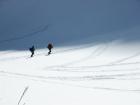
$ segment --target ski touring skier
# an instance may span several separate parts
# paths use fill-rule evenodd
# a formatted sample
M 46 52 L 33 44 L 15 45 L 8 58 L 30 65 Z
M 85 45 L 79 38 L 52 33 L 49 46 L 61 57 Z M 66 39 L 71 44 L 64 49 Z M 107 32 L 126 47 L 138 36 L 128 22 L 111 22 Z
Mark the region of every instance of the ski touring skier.
M 49 43 L 47 47 L 49 51 L 48 54 L 49 55 L 50 55 L 53 47 L 52 43 Z
M 34 45 L 30 48 L 29 49 L 31 53 L 31 56 L 29 57 L 33 57 L 34 55 L 35 48 Z

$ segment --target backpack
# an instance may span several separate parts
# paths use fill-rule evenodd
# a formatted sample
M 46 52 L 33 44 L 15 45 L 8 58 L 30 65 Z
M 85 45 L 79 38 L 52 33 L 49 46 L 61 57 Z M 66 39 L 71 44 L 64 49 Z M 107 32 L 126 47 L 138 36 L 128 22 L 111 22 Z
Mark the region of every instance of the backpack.
M 30 48 L 29 49 L 32 53 L 32 48 Z
M 50 49 L 54 47 L 53 46 L 50 42 L 48 45 L 49 50 Z

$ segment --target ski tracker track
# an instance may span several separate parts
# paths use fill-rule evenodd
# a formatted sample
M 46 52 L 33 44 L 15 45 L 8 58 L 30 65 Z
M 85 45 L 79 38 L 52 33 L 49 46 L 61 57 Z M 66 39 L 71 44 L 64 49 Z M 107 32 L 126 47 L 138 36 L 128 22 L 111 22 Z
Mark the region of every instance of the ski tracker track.
M 42 76 L 34 75 L 26 74 L 16 73 L 12 72 L 0 71 L 0 73 L 7 74 L 15 75 L 19 76 L 30 77 L 43 79 L 54 80 L 62 80 L 77 81 L 84 81 L 85 79 L 85 81 L 89 80 L 87 81 L 92 80 L 106 80 L 110 79 L 119 80 L 127 80 L 127 78 L 131 79 L 132 81 L 134 77 L 135 80 L 135 76 L 138 77 L 136 76 L 140 76 L 140 69 L 137 70 L 139 71 L 135 71 L 127 73 L 123 73 L 107 74 L 98 74 L 94 73 L 93 75 L 93 73 L 89 75 L 85 74 L 83 76 L 79 75 L 80 76 L 76 75 L 78 76 Z M 140 79 L 140 78 L 136 78 L 136 79 Z M 130 77 L 132 78 L 129 78 Z
M 58 70 L 60 71 L 63 70 L 61 71 L 66 70 L 71 70 L 76 69 L 74 70 L 85 69 L 93 69 L 107 67 L 111 67 L 124 66 L 134 65 L 135 67 L 136 64 L 140 64 L 140 62 L 129 62 L 131 63 L 126 63 L 112 64 L 101 65 L 93 66 L 74 66 L 76 67 L 72 66 L 60 66 L 48 67 L 48 69 L 55 70 L 59 69 Z M 45 69 L 47 69 L 46 67 Z M 83 70 L 83 72 L 84 72 L 84 71 Z M 93 70 L 93 72 L 94 72 L 94 71 Z
M 61 65 L 58 66 L 66 66 L 79 63 L 82 62 L 84 62 L 90 59 L 94 59 L 104 53 L 104 52 L 108 47 L 108 43 L 105 43 L 103 46 L 101 45 L 91 52 L 92 53 L 78 60 L 74 61 Z
M 117 60 L 111 63 L 112 64 L 117 64 L 128 60 L 136 57 L 140 56 L 140 52 L 137 53 L 131 56 L 123 58 L 119 60 Z
M 53 83 L 66 85 L 78 87 L 94 89 L 99 89 L 111 91 L 125 91 L 136 92 L 140 92 L 140 90 L 138 89 L 119 89 L 115 88 L 97 87 L 89 87 L 81 85 L 67 84 L 65 83 L 55 82 L 58 81 L 58 80 L 62 82 L 65 81 L 87 81 L 104 80 L 133 80 L 140 79 L 139 77 L 140 75 L 140 68 L 128 69 L 130 70 L 126 69 L 118 70 L 121 71 L 129 71 L 129 73 L 118 73 L 107 75 L 97 75 L 96 72 L 117 72 L 119 71 L 117 70 L 112 70 L 114 69 L 106 70 L 102 69 L 102 67 L 110 67 L 122 66 L 131 65 L 140 64 L 140 62 L 125 63 L 117 64 L 97 65 L 99 66 L 83 66 L 71 67 L 71 64 L 74 62 L 72 62 L 63 65 L 59 65 L 50 67 L 47 67 L 46 69 L 53 72 L 53 71 L 62 72 L 90 72 L 94 73 L 94 75 L 76 76 L 46 76 L 48 77 L 35 75 L 24 74 L 8 72 L 4 71 L 0 71 L 0 72 L 2 75 L 3 76 L 14 76 L 16 78 L 23 78 L 30 79 L 36 81 L 41 81 L 49 83 Z M 107 49 L 107 45 L 103 47 L 101 47 L 101 46 L 96 49 L 89 55 L 83 58 L 82 59 L 87 59 L 94 55 L 95 58 L 96 56 L 101 54 Z M 97 71 L 92 69 L 100 68 L 101 69 Z M 80 61 L 81 62 L 81 58 L 80 60 L 76 61 L 74 61 L 75 63 Z M 70 50 L 72 49 L 68 49 L 64 51 L 72 51 Z M 59 53 L 63 52 L 63 51 L 59 51 Z M 22 58 L 25 57 L 24 55 Z M 39 55 L 40 54 L 36 55 L 39 56 Z M 42 55 L 41 53 L 40 55 Z M 15 59 L 17 59 L 16 57 Z M 9 60 L 8 58 L 7 60 Z M 11 60 L 13 60 L 12 58 Z
M 41 32 L 46 31 L 48 29 L 49 25 L 44 25 L 46 26 L 41 27 L 43 26 L 37 28 L 36 30 L 35 28 L 35 31 L 29 33 L 22 36 L 12 38 L 4 40 L 1 40 L 0 43 L 1 44 L 8 42 L 8 43 L 12 41 L 20 40 L 26 38 L 34 36 Z M 91 56 L 95 55 L 95 57 L 96 57 L 102 54 L 107 49 L 109 44 L 107 42 L 103 42 L 104 45 L 105 43 L 105 47 L 102 47 L 102 45 L 100 49 L 100 47 L 95 50 L 96 51 L 91 52 L 91 54 L 85 57 L 80 59 L 81 60 L 74 61 L 63 65 L 66 65 L 64 66 L 76 63 L 85 61 L 89 59 L 90 59 Z M 135 54 L 134 54 L 131 56 L 123 58 L 119 60 L 114 61 L 110 63 L 111 65 L 120 63 L 126 61 L 135 57 L 140 56 L 140 52 L 139 52 Z M 93 47 L 93 44 L 89 44 L 81 47 L 72 48 L 60 51 L 55 52 L 54 54 L 58 54 L 64 52 L 73 51 L 71 50 L 76 50 L 89 47 Z M 0 59 L 0 61 L 14 60 L 28 57 L 26 55 L 24 56 L 14 57 L 4 58 Z M 46 53 L 39 53 L 41 54 L 36 54 L 36 56 L 46 55 Z M 3 55 L 8 54 L 12 54 L 7 52 L 5 53 L 1 54 Z M 98 50 L 101 50 L 99 53 Z M 60 66 L 59 64 L 58 66 Z
M 86 57 L 83 58 L 77 61 L 74 61 L 67 64 L 68 65 L 78 62 L 80 62 L 80 61 L 89 59 L 91 56 L 95 56 L 96 57 L 103 53 L 105 50 L 106 48 L 107 50 L 108 44 L 107 46 L 106 42 L 104 46 L 101 45 L 94 50 L 93 49 L 93 53 L 92 51 L 91 54 L 86 56 Z M 82 49 L 91 48 L 89 47 L 94 47 L 94 45 L 92 44 L 86 44 L 88 45 L 84 45 L 80 47 L 71 48 L 63 50 L 57 51 L 51 54 L 51 55 L 55 54 L 59 54 L 67 52 L 76 51 Z M 25 55 L 23 56 L 11 57 L 1 58 L 0 61 L 4 61 L 15 60 L 20 59 L 27 58 L 27 55 Z M 47 50 L 46 52 L 35 54 L 34 58 L 35 57 L 42 56 L 47 54 Z M 10 54 L 15 52 L 7 53 L 9 52 L 3 54 L 5 55 Z
M 99 56 L 100 55 L 104 53 L 104 52 L 108 47 L 108 46 L 106 43 L 104 47 L 102 46 L 100 46 L 91 52 L 91 54 L 84 57 L 78 60 L 67 63 L 61 65 L 57 65 L 44 68 L 44 69 L 57 68 L 55 67 L 60 68 L 71 68 L 71 65 L 74 64 L 86 61 L 87 60 L 92 58 L 90 57 L 94 58 Z M 99 68 L 103 67 L 116 66 L 131 65 L 140 64 L 140 62 L 136 62 L 122 63 L 121 62 L 131 59 L 135 57 L 140 56 L 140 52 L 137 53 L 131 56 L 123 58 L 119 60 L 114 61 L 108 64 L 103 65 L 91 66 L 73 67 L 76 68 Z M 55 51 L 57 52 L 52 53 L 52 55 L 55 54 L 60 54 L 65 52 L 74 51 L 81 49 L 92 47 L 94 46 L 91 44 L 90 44 L 83 46 L 74 48 L 70 48 L 65 50 Z M 24 59 L 29 58 L 28 55 L 23 55 L 25 56 L 10 57 L 2 58 L 1 57 L 0 62 L 13 60 Z M 38 56 L 43 56 L 43 55 L 45 56 L 47 52 L 47 51 L 45 52 L 36 54 L 35 57 Z M 15 53 L 16 52 L 12 52 L 10 53 Z M 9 54 L 9 53 L 6 53 L 6 55 Z
M 93 89 L 105 90 L 110 91 L 119 91 L 136 92 L 140 92 L 140 89 L 124 89 L 105 87 L 96 87 L 80 85 L 76 85 L 71 83 L 64 83 L 64 81 L 72 81 L 76 82 L 77 81 L 94 81 L 99 80 L 97 81 L 104 80 L 108 80 L 106 81 L 115 80 L 139 80 L 140 78 L 140 68 L 137 68 L 134 66 L 136 68 L 128 69 L 121 69 L 115 70 L 114 68 L 118 66 L 124 67 L 122 66 L 124 66 L 135 65 L 140 64 L 140 62 L 120 63 L 122 62 L 131 59 L 140 55 L 140 52 L 137 53 L 131 56 L 114 61 L 111 63 L 103 65 L 91 66 L 72 66 L 72 64 L 76 64 L 82 62 L 83 62 L 92 58 L 92 59 L 97 57 L 104 53 L 108 48 L 109 47 L 109 43 L 104 42 L 102 45 L 100 45 L 95 49 L 90 54 L 83 57 L 78 60 L 73 61 L 60 65 L 56 65 L 44 68 L 44 70 L 48 71 L 57 72 L 77 72 L 82 73 L 80 72 L 85 72 L 85 73 L 89 72 L 93 73 L 91 75 L 87 75 L 81 76 L 80 75 L 74 76 L 43 76 L 26 74 L 10 72 L 6 71 L 0 71 L 1 76 L 20 78 L 28 79 L 38 82 L 36 81 L 40 81 L 48 83 L 58 84 L 71 86 L 78 87 Z M 57 51 L 54 53 L 52 54 L 60 54 L 64 52 L 72 52 L 81 49 L 89 48 L 94 46 L 93 44 L 89 44 L 87 45 L 63 50 Z M 0 59 L 1 62 L 5 61 L 21 59 L 26 58 L 28 57 L 25 55 L 22 56 L 12 57 L 4 58 Z M 108 73 L 113 72 L 113 74 L 97 74 L 97 72 L 106 72 Z M 35 57 L 38 56 L 46 55 L 47 54 L 43 52 L 43 53 L 36 54 Z M 121 73 L 122 71 L 128 73 Z M 110 67 L 113 67 L 113 69 L 108 68 Z M 103 68 L 106 67 L 106 69 Z M 35 34 L 30 34 L 33 35 Z M 100 70 L 95 70 L 98 69 Z M 119 73 L 117 72 L 120 71 Z M 40 30 L 39 32 L 41 32 Z M 14 40 L 16 40 L 15 38 Z
M 19 36 L 4 40 L 1 40 L 0 43 L 1 44 L 8 42 L 8 43 L 14 41 L 23 39 L 35 36 L 36 35 L 38 35 L 38 33 L 42 32 L 47 30 L 50 24 L 44 26 L 43 27 L 41 26 L 36 29 L 34 29 L 36 30 L 29 33 L 22 35 L 24 36 Z M 95 55 L 95 57 L 99 56 L 100 54 L 104 53 L 104 51 L 108 48 L 108 44 L 105 42 L 102 43 L 106 45 L 105 46 L 103 49 L 101 46 L 101 48 L 97 48 L 95 51 L 91 52 L 91 54 L 85 57 L 80 59 L 81 60 L 74 61 L 63 65 L 66 65 L 64 66 L 76 63 L 85 61 L 89 59 L 90 59 L 91 56 Z M 114 61 L 110 63 L 111 65 L 120 63 L 126 61 L 135 57 L 140 56 L 140 52 L 139 52 L 135 54 L 134 54 L 131 56 L 126 57 L 119 60 Z M 57 54 L 62 52 L 66 52 L 78 49 L 81 49 L 85 47 L 85 48 L 87 47 L 91 47 L 94 45 L 90 44 L 83 47 L 82 45 L 82 47 L 78 47 L 64 50 L 55 52 L 54 54 Z M 13 60 L 24 58 L 26 58 L 26 56 L 18 56 L 20 57 L 16 57 L 4 58 L 0 59 L 0 61 Z M 44 55 L 47 53 L 39 53 L 41 54 L 37 54 L 36 56 Z M 9 54 L 11 53 L 6 52 L 8 53 L 4 53 L 1 55 Z M 101 49 L 101 52 L 98 52 L 98 50 L 99 50 Z
M 14 41 L 24 39 L 30 37 L 32 37 L 38 34 L 39 33 L 47 30 L 49 25 L 46 25 L 42 27 L 39 27 L 34 31 L 26 34 L 22 36 L 19 36 L 7 39 L 3 40 L 0 41 L 0 45 L 1 44 L 8 42 L 8 43 Z
M 51 55 L 64 53 L 67 52 L 74 51 L 87 48 L 92 47 L 93 47 L 93 44 L 86 44 L 88 45 L 84 45 L 80 47 L 78 45 L 78 47 L 66 49 L 53 52 Z M 0 61 L 6 61 L 13 60 L 24 59 L 25 57 L 25 59 L 31 55 L 25 55 L 23 56 L 11 57 L 1 58 Z M 46 52 L 34 54 L 36 55 L 33 57 L 43 56 L 44 54 L 44 57 L 47 53 L 47 49 Z M 15 54 L 19 52 L 6 52 L 1 54 L 0 55 L 2 55 Z M 36 52 L 37 52 L 37 51 L 36 50 Z
M 76 87 L 84 88 L 95 89 L 101 90 L 114 91 L 130 92 L 140 92 L 140 89 L 121 89 L 115 88 L 101 87 L 94 87 L 96 86 L 92 87 L 93 86 L 90 87 L 82 85 L 77 85 L 70 83 L 65 83 L 52 80 L 48 80 L 50 79 L 48 77 L 40 76 L 31 75 L 25 74 L 14 73 L 10 72 L 0 71 L 1 74 L 4 74 L 1 76 L 7 76 L 5 77 L 14 76 L 16 78 L 21 78 L 21 77 L 25 79 L 29 79 L 34 81 L 37 82 L 37 81 L 40 82 L 44 82 L 54 84 L 67 85 L 67 86 Z

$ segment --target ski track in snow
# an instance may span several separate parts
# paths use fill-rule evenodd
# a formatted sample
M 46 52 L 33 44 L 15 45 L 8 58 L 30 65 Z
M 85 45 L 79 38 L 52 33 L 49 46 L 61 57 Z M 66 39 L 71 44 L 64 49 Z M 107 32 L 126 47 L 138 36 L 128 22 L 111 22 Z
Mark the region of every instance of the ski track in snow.
M 72 66 L 70 65 L 77 63 L 83 62 L 91 58 L 97 57 L 102 54 L 103 54 L 106 49 L 108 48 L 108 44 L 106 43 L 103 47 L 102 45 L 93 50 L 93 52 L 91 52 L 91 54 L 84 56 L 86 57 L 81 58 L 78 60 L 67 63 L 66 64 L 58 65 L 48 67 L 44 68 L 48 70 L 46 71 L 69 72 L 91 72 L 95 73 L 91 75 L 79 76 L 45 76 L 33 75 L 16 73 L 12 72 L 0 71 L 1 74 L 4 74 L 1 76 L 7 76 L 11 75 L 20 78 L 20 77 L 29 79 L 37 81 L 43 81 L 47 82 L 51 80 L 52 81 L 55 83 L 57 83 L 58 82 L 54 82 L 54 80 L 57 81 L 57 80 L 64 81 L 86 81 L 103 80 L 131 80 L 140 79 L 139 77 L 140 75 L 140 68 L 126 69 L 119 70 L 115 70 L 108 68 L 109 67 L 124 66 L 128 65 L 132 65 L 139 64 L 140 62 L 121 63 L 120 62 L 130 59 L 134 57 L 139 56 L 139 53 L 133 55 L 129 57 L 124 58 L 120 60 L 115 61 L 115 64 L 114 62 L 109 64 L 93 66 Z M 138 89 L 120 89 L 114 88 L 96 87 L 88 87 L 80 85 L 69 84 L 65 84 L 68 85 L 75 86 L 94 89 L 100 89 L 114 91 L 127 91 L 140 92 L 140 90 Z M 93 47 L 93 45 L 87 45 L 87 46 L 76 48 L 68 49 L 64 50 L 60 50 L 60 51 L 53 53 L 56 54 L 60 54 L 64 52 L 75 51 L 80 49 L 89 47 Z M 21 56 L 17 57 L 13 57 L 5 58 L 0 59 L 0 61 L 4 61 L 15 60 L 20 59 L 27 58 L 27 56 Z M 105 75 L 101 74 L 96 74 L 96 72 L 117 72 L 120 71 L 129 71 L 129 73 L 118 73 Z M 44 51 L 43 53 L 36 54 L 35 56 L 40 56 L 45 55 Z M 106 69 L 107 70 L 102 69 L 102 67 L 107 67 Z M 92 69 L 97 69 L 95 68 L 100 68 L 100 70 L 94 70 Z M 64 84 L 66 83 L 61 83 Z M 59 84 L 59 81 L 58 83 Z
M 66 85 L 74 87 L 78 87 L 82 88 L 80 87 L 84 88 L 95 89 L 101 90 L 114 91 L 130 92 L 140 92 L 140 89 L 121 89 L 115 88 L 101 87 L 90 87 L 82 85 L 77 85 L 70 83 L 65 83 L 56 81 L 52 81 L 52 79 L 50 82 L 50 79 L 49 81 L 47 77 L 39 76 L 28 75 L 26 74 L 13 73 L 2 71 L 0 71 L 0 73 L 5 74 L 1 76 L 5 76 L 12 75 L 16 78 L 20 78 L 23 77 L 25 79 L 29 79 L 37 82 L 37 81 L 49 83 L 57 84 Z M 16 76 L 20 76 L 18 77 L 16 77 Z
M 71 48 L 63 50 L 57 51 L 52 53 L 51 55 L 56 54 L 60 54 L 66 52 L 75 51 L 81 49 L 89 48 L 95 46 L 92 44 L 87 44 L 89 45 L 85 45 L 80 47 Z M 30 57 L 30 55 L 27 55 L 27 54 L 23 56 L 11 57 L 1 58 L 0 61 L 1 61 L 4 62 L 2 61 L 16 60 Z M 47 53 L 47 49 L 46 52 L 35 54 L 34 58 L 35 57 L 42 56 L 44 55 L 44 57 Z M 3 55 L 12 54 L 19 53 L 17 52 L 7 52 L 5 53 L 1 54 Z
M 85 62 L 86 60 L 93 59 L 99 56 L 103 53 L 104 53 L 104 52 L 108 47 L 108 43 L 105 43 L 104 46 L 99 46 L 98 48 L 91 52 L 92 53 L 78 60 L 74 61 L 61 65 L 58 66 L 66 66 L 79 63 L 81 62 Z
M 81 62 L 85 61 L 89 59 L 90 59 L 90 57 L 94 55 L 96 57 L 102 54 L 103 52 L 104 54 L 104 52 L 107 48 L 108 47 L 108 43 L 104 43 L 105 47 L 102 47 L 102 46 L 96 49 L 95 51 L 91 52 L 91 54 L 85 57 L 80 59 L 81 60 L 74 61 L 63 65 L 66 65 L 64 66 L 68 65 Z M 140 52 L 137 53 L 132 55 L 124 58 L 118 59 L 120 60 L 113 61 L 107 65 L 112 65 L 120 63 L 126 61 L 135 57 L 140 56 Z M 74 50 L 74 51 L 77 50 L 85 48 L 93 47 L 95 45 L 89 44 L 88 45 L 80 47 L 72 48 L 68 49 L 55 52 L 52 54 L 58 54 L 64 52 L 68 52 Z M 25 58 L 27 58 L 27 55 L 23 56 L 14 57 L 4 58 L 0 59 L 0 61 L 15 60 Z M 42 31 L 42 29 L 38 31 L 36 31 L 30 34 L 32 35 L 36 34 L 37 33 L 41 32 L 47 29 L 46 28 L 47 27 L 48 29 L 48 25 L 46 26 L 45 27 L 45 29 L 44 27 Z M 5 55 L 15 53 L 13 52 L 5 52 L 7 53 L 3 53 L 0 55 Z M 36 54 L 35 56 L 39 56 L 46 55 L 46 53 L 38 53 L 40 54 Z M 30 37 L 30 35 L 28 36 L 28 33 L 27 35 L 20 37 L 22 38 L 16 39 L 14 40 L 18 40 L 23 38 L 21 37 L 27 37 L 27 36 Z M 61 65 L 56 65 L 59 66 L 63 66 Z M 101 51 L 98 50 L 102 49 L 101 50 Z M 0 42 L 1 44 L 1 40 Z M 97 51 L 97 55 L 96 53 Z
M 140 10 L 138 0 L 123 0 L 111 2 L 110 0 L 105 1 L 93 0 L 86 1 L 74 0 L 65 1 L 65 0 L 56 1 L 48 0 L 50 1 L 41 0 L 43 1 L 27 0 L 23 1 L 14 0 L 13 2 L 9 1 L 1 5 L 0 15 L 2 13 L 1 20 L 1 33 L 2 37 L 8 33 L 14 33 L 16 34 L 6 36 L 10 38 L 0 39 L 0 46 L 3 50 L 4 46 L 7 51 L 1 51 L 0 54 L 0 74 L 1 80 L 0 93 L 0 104 L 3 105 L 66 105 L 102 105 L 107 103 L 107 105 L 140 105 L 139 95 L 140 97 L 140 51 L 138 46 L 140 37 L 139 36 L 140 32 L 139 11 Z M 31 43 L 37 43 L 38 39 L 45 41 L 44 37 L 61 45 L 69 42 L 69 46 L 58 47 L 54 46 L 53 54 L 47 56 L 48 49 L 36 49 L 34 57 L 30 59 L 30 51 L 22 50 L 8 51 L 5 46 L 15 44 L 19 44 L 21 40 L 21 45 L 27 44 L 31 37 L 32 39 Z M 39 25 L 36 28 L 23 33 L 22 31 L 35 25 Z M 50 24 L 46 24 L 43 22 L 49 22 L 54 26 L 50 28 Z M 42 36 L 42 32 L 49 36 Z M 42 42 L 38 42 L 39 46 L 43 44 Z M 73 46 L 75 45 L 81 45 L 79 46 Z M 22 93 L 18 90 L 22 90 Z M 78 38 L 80 39 L 78 43 Z M 21 89 L 24 87 L 24 90 Z M 68 88 L 73 87 L 75 88 Z
M 38 28 L 34 31 L 26 34 L 22 36 L 20 36 L 16 35 L 19 37 L 14 37 L 9 39 L 1 40 L 0 43 L 1 44 L 8 42 L 8 43 L 12 41 L 16 41 L 19 40 L 30 37 L 37 35 L 39 33 L 47 30 L 49 25 L 45 25 L 44 27 Z
M 91 52 L 91 54 L 84 56 L 86 57 L 81 58 L 78 60 L 73 61 L 63 64 L 59 65 L 55 65 L 44 68 L 45 69 L 50 69 L 56 67 L 66 67 L 70 65 L 75 64 L 82 62 L 85 62 L 86 60 L 93 59 L 99 56 L 104 53 L 104 51 L 108 48 L 109 44 L 108 43 L 104 43 L 104 46 L 101 45 Z M 92 46 L 94 45 L 90 46 L 88 47 L 94 47 Z M 75 50 L 74 48 L 73 50 Z M 68 49 L 67 51 L 69 51 Z M 85 48 L 86 48 L 86 47 L 85 46 Z M 80 47 L 80 49 L 81 49 L 81 48 Z
M 137 53 L 132 55 L 133 56 L 126 57 L 116 61 L 114 61 L 111 63 L 109 64 L 116 64 L 121 63 L 125 61 L 129 60 L 136 57 L 140 56 L 140 52 Z
M 58 80 L 56 79 L 65 80 L 80 80 L 78 81 L 85 80 L 96 80 L 111 79 L 116 79 L 121 80 L 122 77 L 124 79 L 130 76 L 140 76 L 140 72 L 136 72 L 132 73 L 134 72 L 127 73 L 123 73 L 109 74 L 108 75 L 102 74 L 103 75 L 99 74 L 95 74 L 97 73 L 91 75 L 79 76 L 46 76 L 48 77 L 44 76 L 38 76 L 26 74 L 15 73 L 3 71 L 0 71 L 2 73 L 15 75 L 29 77 L 36 77 L 44 79 L 54 79 Z

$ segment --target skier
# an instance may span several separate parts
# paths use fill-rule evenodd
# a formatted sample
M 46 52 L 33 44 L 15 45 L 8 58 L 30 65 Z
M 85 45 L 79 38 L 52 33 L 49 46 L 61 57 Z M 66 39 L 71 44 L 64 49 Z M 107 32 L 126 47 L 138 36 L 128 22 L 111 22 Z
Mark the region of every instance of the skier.
M 50 42 L 47 47 L 49 51 L 48 54 L 48 55 L 51 54 L 51 50 L 53 47 L 53 46 Z
M 29 49 L 31 53 L 31 57 L 33 57 L 35 49 L 35 47 L 33 46 L 30 48 Z

